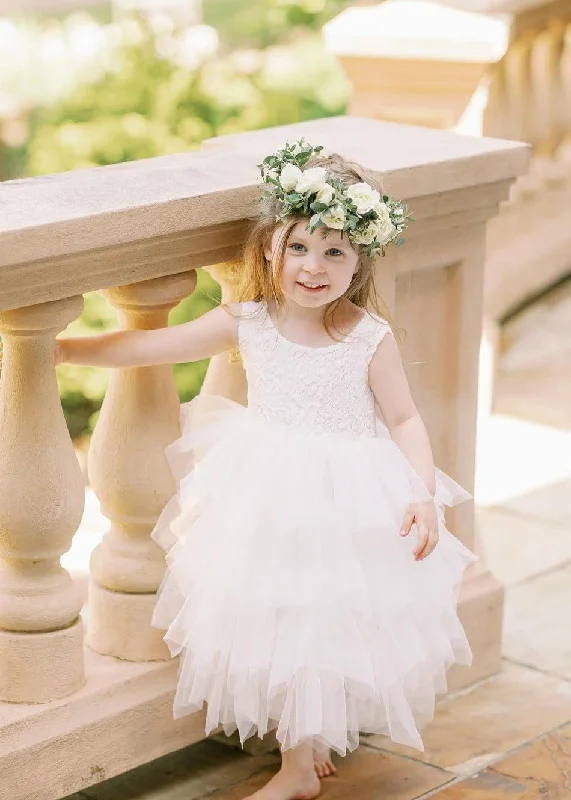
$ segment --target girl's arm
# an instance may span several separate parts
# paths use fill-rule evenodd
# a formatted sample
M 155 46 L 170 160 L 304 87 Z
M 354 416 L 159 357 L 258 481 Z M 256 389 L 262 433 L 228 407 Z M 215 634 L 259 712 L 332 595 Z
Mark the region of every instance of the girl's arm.
M 174 326 L 150 330 L 123 330 L 96 336 L 77 338 L 62 338 L 56 340 L 56 363 L 66 362 L 89 366 L 116 367 L 130 367 L 198 361 L 235 347 L 237 342 L 238 315 L 234 310 L 237 306 L 227 308 L 220 306 L 189 322 Z
M 370 385 L 383 418 L 392 438 L 426 486 L 431 495 L 435 494 L 435 470 L 432 452 L 426 428 L 413 400 L 403 366 L 399 350 L 393 335 L 386 335 L 378 346 L 370 364 L 369 373 Z
M 435 493 L 435 471 L 432 452 L 426 428 L 412 398 L 397 345 L 392 335 L 386 335 L 379 345 L 372 359 L 369 370 L 369 381 L 377 403 L 392 438 L 423 482 L 433 497 Z M 418 540 L 414 549 L 414 557 L 418 562 L 424 559 L 435 549 L 439 538 L 436 508 L 433 501 L 420 501 L 411 503 L 405 514 L 400 531 L 402 536 L 408 535 L 415 523 L 418 533 Z

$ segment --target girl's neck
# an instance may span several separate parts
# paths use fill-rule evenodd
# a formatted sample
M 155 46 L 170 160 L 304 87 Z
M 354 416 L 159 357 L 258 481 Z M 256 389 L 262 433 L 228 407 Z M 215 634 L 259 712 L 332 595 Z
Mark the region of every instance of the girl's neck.
M 325 317 L 329 304 L 312 308 L 308 308 L 301 306 L 294 302 L 286 299 L 284 305 L 270 304 L 270 310 L 276 318 L 283 320 L 287 320 L 292 323 L 306 325 L 314 324 L 323 325 Z

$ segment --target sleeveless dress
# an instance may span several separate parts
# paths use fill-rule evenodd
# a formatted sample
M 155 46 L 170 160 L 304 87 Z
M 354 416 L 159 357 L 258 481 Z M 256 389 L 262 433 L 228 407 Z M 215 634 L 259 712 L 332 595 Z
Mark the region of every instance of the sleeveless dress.
M 240 740 L 274 729 L 282 751 L 304 742 L 345 755 L 359 745 L 359 732 L 385 734 L 395 741 L 424 750 L 419 728 L 433 717 L 436 694 L 447 691 L 446 671 L 452 663 L 471 664 L 471 650 L 455 609 L 463 572 L 476 557 L 444 527 L 443 507 L 471 497 L 451 479 L 437 469 L 437 502 L 441 541 L 424 561 L 413 560 L 417 531 L 401 538 L 400 527 L 409 502 L 428 498 L 427 489 L 376 417 L 374 399 L 368 383 L 368 366 L 378 344 L 391 329 L 385 321 L 366 314 L 344 341 L 316 348 L 294 343 L 279 334 L 263 303 L 244 303 L 241 310 L 237 340 L 248 378 L 248 408 L 220 397 L 200 395 L 182 408 L 182 435 L 165 452 L 179 488 L 162 513 L 151 536 L 166 552 L 166 566 L 151 624 L 166 631 L 164 639 L 172 655 L 181 655 L 173 712 L 175 718 L 206 708 L 206 735 L 221 727 L 229 735 L 238 729 Z

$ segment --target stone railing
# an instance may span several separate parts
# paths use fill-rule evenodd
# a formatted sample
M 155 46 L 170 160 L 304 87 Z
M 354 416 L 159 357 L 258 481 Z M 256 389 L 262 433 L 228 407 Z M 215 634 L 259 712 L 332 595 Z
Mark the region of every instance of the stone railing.
M 347 117 L 246 134 L 210 142 L 203 152 L 0 184 L 0 331 L 5 345 L 0 390 L 0 766 L 3 797 L 18 800 L 55 800 L 204 737 L 202 713 L 172 721 L 172 704 L 177 665 L 149 621 L 163 569 L 163 556 L 148 535 L 174 487 L 162 451 L 178 434 L 178 402 L 170 367 L 114 370 L 89 454 L 90 479 L 111 527 L 92 557 L 88 605 L 82 610 L 81 592 L 59 562 L 81 520 L 85 488 L 59 402 L 52 355 L 54 336 L 81 313 L 83 292 L 102 289 L 125 327 L 148 328 L 166 324 L 168 311 L 195 287 L 195 268 L 219 264 L 236 255 L 258 197 L 256 162 L 273 147 L 301 135 L 355 159 L 383 176 L 387 192 L 407 199 L 417 218 L 405 246 L 378 263 L 378 285 L 407 335 L 404 351 L 411 383 L 429 429 L 438 463 L 468 488 L 473 487 L 478 361 L 482 314 L 482 274 L 486 225 L 527 165 L 528 150 L 520 145 Z M 464 685 L 498 670 L 503 589 L 481 563 L 467 574 L 459 609 L 476 652 L 473 669 L 453 672 L 452 685 Z M 206 389 L 243 397 L 242 369 L 223 355 L 212 360 Z M 476 549 L 472 505 L 466 504 L 450 517 L 451 528 L 469 546 Z

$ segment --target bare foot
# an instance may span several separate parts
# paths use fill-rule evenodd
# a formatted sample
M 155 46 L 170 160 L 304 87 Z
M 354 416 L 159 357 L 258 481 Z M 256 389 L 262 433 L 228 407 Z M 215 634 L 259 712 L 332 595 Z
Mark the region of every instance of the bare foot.
M 337 772 L 337 768 L 333 763 L 331 755 L 331 750 L 329 750 L 322 752 L 314 750 L 313 753 L 314 764 L 316 773 L 319 778 L 327 777 Z
M 247 797 L 243 800 L 312 800 L 320 795 L 320 782 L 315 773 L 302 773 L 282 768 L 262 789 Z

